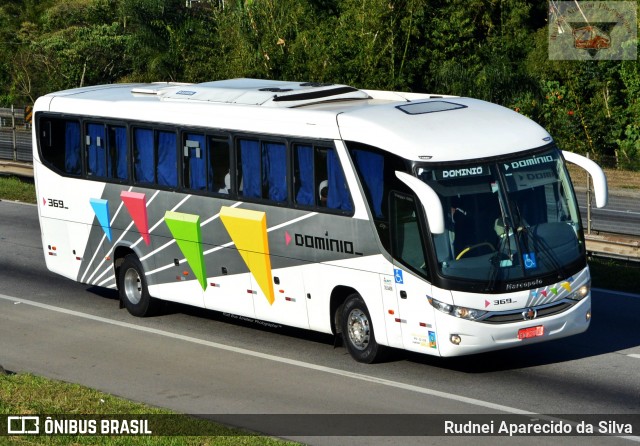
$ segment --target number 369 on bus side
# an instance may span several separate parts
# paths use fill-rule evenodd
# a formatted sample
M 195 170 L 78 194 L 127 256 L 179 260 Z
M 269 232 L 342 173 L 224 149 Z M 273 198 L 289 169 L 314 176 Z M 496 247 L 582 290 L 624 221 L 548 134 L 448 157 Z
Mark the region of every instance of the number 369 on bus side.
M 43 198 L 43 202 L 44 206 L 46 206 L 64 209 L 68 209 L 68 207 L 64 206 L 64 204 L 63 200 L 54 199 L 48 198 Z

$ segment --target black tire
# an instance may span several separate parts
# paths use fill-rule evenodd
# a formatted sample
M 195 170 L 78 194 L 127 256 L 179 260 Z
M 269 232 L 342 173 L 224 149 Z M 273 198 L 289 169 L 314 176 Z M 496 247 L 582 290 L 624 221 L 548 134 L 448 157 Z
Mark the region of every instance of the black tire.
M 158 301 L 149 295 L 143 268 L 140 261 L 136 255 L 132 254 L 128 254 L 124 259 L 119 269 L 118 280 L 118 286 L 121 301 L 132 316 L 143 317 L 153 315 L 157 308 Z
M 352 294 L 347 299 L 342 309 L 341 320 L 341 328 L 343 341 L 350 355 L 358 362 L 370 364 L 381 360 L 384 356 L 385 348 L 377 343 L 375 339 L 374 329 L 371 322 L 371 318 L 365 303 L 359 294 Z

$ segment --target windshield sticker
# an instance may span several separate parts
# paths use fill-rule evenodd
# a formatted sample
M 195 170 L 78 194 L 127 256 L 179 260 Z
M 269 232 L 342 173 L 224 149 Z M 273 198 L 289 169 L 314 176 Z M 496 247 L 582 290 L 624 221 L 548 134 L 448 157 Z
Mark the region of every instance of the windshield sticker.
M 403 271 L 399 269 L 394 269 L 394 271 L 395 283 L 399 284 L 403 284 Z
M 531 253 L 527 253 L 523 254 L 523 258 L 524 264 L 525 269 L 535 269 L 537 268 L 537 264 L 535 254 L 534 252 L 529 252 Z
M 554 158 L 550 155 L 535 157 L 534 158 L 516 161 L 509 163 L 503 163 L 505 171 L 509 171 L 509 169 L 518 169 L 537 165 L 552 162 L 554 162 Z
M 436 177 L 437 180 L 457 178 L 475 176 L 485 176 L 490 174 L 489 169 L 485 166 L 478 166 L 476 167 L 442 170 L 435 171 Z
M 519 173 L 508 174 L 505 176 L 510 176 L 513 180 L 517 189 L 515 190 L 520 190 L 527 189 L 554 183 L 558 180 L 556 174 L 552 169 L 546 169 L 544 170 L 538 170 Z

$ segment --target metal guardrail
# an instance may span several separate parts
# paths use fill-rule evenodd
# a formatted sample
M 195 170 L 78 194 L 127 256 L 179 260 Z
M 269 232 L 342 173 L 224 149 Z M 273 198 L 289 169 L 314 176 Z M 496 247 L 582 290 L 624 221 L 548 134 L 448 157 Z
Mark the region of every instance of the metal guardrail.
M 10 108 L 0 108 L 0 159 L 16 162 L 32 162 L 31 139 L 31 123 L 25 119 L 25 109 L 12 107 Z M 27 113 L 30 117 L 30 112 L 28 108 Z
M 585 234 L 587 251 L 591 254 L 598 256 L 616 258 L 631 261 L 640 261 L 640 239 L 612 234 Z

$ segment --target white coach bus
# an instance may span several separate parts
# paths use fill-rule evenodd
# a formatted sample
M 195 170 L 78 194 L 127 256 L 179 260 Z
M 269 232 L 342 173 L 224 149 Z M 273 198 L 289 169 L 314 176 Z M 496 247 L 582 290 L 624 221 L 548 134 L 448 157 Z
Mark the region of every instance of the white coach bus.
M 42 241 L 48 269 L 82 283 L 118 289 L 122 305 L 134 316 L 150 315 L 161 299 L 341 336 L 350 354 L 359 362 L 375 362 L 388 346 L 439 356 L 458 356 L 556 339 L 586 331 L 591 319 L 590 278 L 578 206 L 564 160 L 583 166 L 593 177 L 597 207 L 607 204 L 607 183 L 601 168 L 586 158 L 557 148 L 548 132 L 527 118 L 501 106 L 467 98 L 357 89 L 344 85 L 236 79 L 196 84 L 121 84 L 80 88 L 46 95 L 36 101 L 33 153 Z

